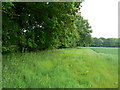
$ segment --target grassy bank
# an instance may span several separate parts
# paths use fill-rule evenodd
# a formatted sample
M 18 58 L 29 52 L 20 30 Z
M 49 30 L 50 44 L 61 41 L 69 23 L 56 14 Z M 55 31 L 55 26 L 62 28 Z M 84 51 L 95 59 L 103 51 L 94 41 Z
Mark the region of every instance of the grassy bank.
M 115 52 L 116 48 L 68 48 L 70 49 L 65 49 L 53 50 L 37 52 L 27 53 L 18 53 L 3 55 L 3 87 L 6 88 L 14 87 L 15 88 L 21 88 L 19 87 L 26 88 L 107 88 L 118 87 L 118 60 L 117 53 L 109 53 L 111 52 Z M 107 54 L 106 50 L 107 51 L 109 52 Z

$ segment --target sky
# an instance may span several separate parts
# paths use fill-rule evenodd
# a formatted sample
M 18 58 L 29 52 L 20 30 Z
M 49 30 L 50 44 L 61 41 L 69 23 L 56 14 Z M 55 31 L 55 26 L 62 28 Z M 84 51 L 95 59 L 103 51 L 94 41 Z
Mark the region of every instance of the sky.
M 93 36 L 91 37 L 99 37 L 110 38 L 114 37 L 112 38 L 117 38 L 118 36 L 118 3 L 120 0 L 86 0 L 82 3 L 81 14 L 84 18 L 85 19 L 87 19 L 90 24 L 90 27 L 91 25 L 93 31 L 91 35 Z

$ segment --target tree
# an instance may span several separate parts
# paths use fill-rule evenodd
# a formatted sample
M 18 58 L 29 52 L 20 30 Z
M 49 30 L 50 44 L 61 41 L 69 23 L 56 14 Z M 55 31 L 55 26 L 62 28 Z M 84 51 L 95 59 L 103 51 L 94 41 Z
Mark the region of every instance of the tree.
M 93 38 L 93 44 L 90 46 L 97 47 L 118 47 L 119 41 L 118 42 L 119 38 L 118 39 L 116 38 L 106 38 L 100 37 L 102 38 Z
M 31 2 L 18 2 L 20 3 L 13 2 L 15 3 L 3 3 L 3 10 L 4 10 L 8 13 L 3 12 L 3 52 L 8 52 L 19 51 L 23 52 L 28 51 L 41 50 L 48 49 L 59 48 L 74 47 L 79 45 L 84 46 L 86 46 L 90 44 L 91 42 L 91 37 L 90 33 L 92 32 L 91 28 L 89 25 L 88 21 L 83 19 L 81 16 L 77 16 L 77 14 L 76 14 L 80 8 L 80 6 L 81 2 L 55 2 L 57 3 L 49 2 L 43 2 L 39 3 L 35 2 L 29 3 Z M 14 46 L 14 50 L 12 50 L 13 48 Z M 14 22 L 14 27 L 13 25 Z
M 91 27 L 88 22 L 89 21 L 82 18 L 84 17 L 78 16 L 76 20 L 76 24 L 79 36 L 79 40 L 77 44 L 81 46 L 88 46 L 92 44 L 92 40 L 91 35 L 92 32 Z

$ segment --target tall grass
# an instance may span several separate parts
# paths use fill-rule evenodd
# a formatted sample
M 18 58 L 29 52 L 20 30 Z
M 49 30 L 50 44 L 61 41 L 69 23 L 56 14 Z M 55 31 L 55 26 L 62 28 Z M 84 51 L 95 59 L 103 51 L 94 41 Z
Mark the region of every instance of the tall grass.
M 38 52 L 24 53 L 23 54 L 19 53 L 15 53 L 4 55 L 3 56 L 3 87 L 6 88 L 33 88 L 113 88 L 118 87 L 118 61 L 117 53 L 115 54 L 98 53 L 98 52 L 94 51 L 101 48 L 97 48 L 93 50 L 89 48 L 71 48 L 69 49 L 65 49 L 51 50 Z M 115 49 L 107 49 L 112 51 L 111 52 Z

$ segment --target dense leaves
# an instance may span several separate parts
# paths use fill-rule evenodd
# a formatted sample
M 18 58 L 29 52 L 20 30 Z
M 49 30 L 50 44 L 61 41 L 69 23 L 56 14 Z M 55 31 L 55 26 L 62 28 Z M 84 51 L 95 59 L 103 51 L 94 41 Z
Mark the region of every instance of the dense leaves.
M 78 12 L 80 8 L 81 2 L 40 2 L 42 3 L 34 2 L 30 3 L 30 2 L 23 3 L 23 2 L 6 3 L 4 2 L 2 7 L 3 11 L 3 43 L 3 52 L 8 52 L 19 51 L 23 52 L 28 51 L 41 50 L 57 48 L 75 47 L 78 46 L 86 46 L 90 45 L 92 41 L 90 33 L 92 32 L 91 28 L 89 25 L 88 21 L 83 19 L 82 17 L 77 15 L 76 13 Z
M 91 34 L 92 32 L 91 27 L 88 22 L 88 20 L 84 20 L 83 17 L 78 17 L 76 21 L 76 25 L 78 29 L 77 29 L 80 37 L 78 38 L 80 38 L 78 43 L 77 44 L 81 46 L 89 46 L 92 42 Z

